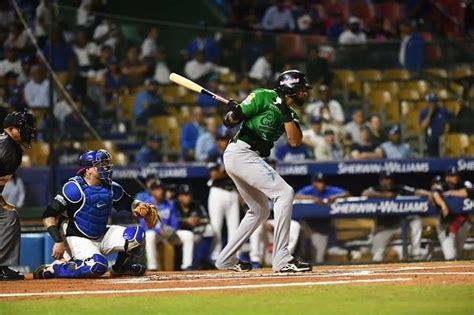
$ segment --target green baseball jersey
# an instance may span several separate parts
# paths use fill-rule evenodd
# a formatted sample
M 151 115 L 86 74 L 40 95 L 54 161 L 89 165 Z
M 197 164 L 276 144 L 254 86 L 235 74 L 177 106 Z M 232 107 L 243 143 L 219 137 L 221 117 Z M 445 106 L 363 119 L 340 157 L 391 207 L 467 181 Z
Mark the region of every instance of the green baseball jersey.
M 256 89 L 239 105 L 246 119 L 242 124 L 240 129 L 236 136 L 239 139 L 249 144 L 255 150 L 259 152 L 261 156 L 265 157 L 269 156 L 270 151 L 274 144 L 285 131 L 284 126 L 283 114 L 277 105 L 281 101 L 278 95 L 274 90 L 262 89 Z M 293 119 L 299 126 L 300 122 L 297 112 L 290 107 Z

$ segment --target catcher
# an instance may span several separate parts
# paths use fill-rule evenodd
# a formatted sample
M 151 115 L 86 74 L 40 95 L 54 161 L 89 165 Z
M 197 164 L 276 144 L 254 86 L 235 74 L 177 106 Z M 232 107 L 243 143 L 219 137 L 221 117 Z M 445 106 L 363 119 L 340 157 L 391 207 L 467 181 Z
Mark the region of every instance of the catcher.
M 76 175 L 63 185 L 62 189 L 48 205 L 43 214 L 43 221 L 47 230 L 55 242 L 52 251 L 52 256 L 56 260 L 51 264 L 39 266 L 34 272 L 34 279 L 57 278 L 84 278 L 99 277 L 108 271 L 108 262 L 106 256 L 118 251 L 117 260 L 111 268 L 111 275 L 116 276 L 128 275 L 137 276 L 145 275 L 146 267 L 134 262 L 134 257 L 140 256 L 144 248 L 145 238 L 145 232 L 141 226 L 130 227 L 114 226 L 107 227 L 107 222 L 112 209 L 131 211 L 138 218 L 143 218 L 149 227 L 155 226 L 159 218 L 155 207 L 134 199 L 124 191 L 122 187 L 111 179 L 112 172 L 111 155 L 105 150 L 84 152 L 80 157 L 80 167 Z

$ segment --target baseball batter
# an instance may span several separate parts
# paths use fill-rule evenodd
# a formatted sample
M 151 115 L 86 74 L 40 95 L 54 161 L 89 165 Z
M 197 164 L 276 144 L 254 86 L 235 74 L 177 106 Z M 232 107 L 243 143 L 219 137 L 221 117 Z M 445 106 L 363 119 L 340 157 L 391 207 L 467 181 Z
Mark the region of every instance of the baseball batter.
M 254 91 L 240 104 L 232 100 L 232 108 L 226 115 L 224 119 L 225 126 L 230 128 L 242 122 L 240 129 L 229 144 L 224 153 L 224 162 L 226 170 L 249 208 L 235 233 L 218 257 L 216 267 L 220 269 L 226 269 L 242 272 L 249 271 L 253 268 L 250 263 L 239 260 L 236 255 L 239 250 L 257 228 L 268 219 L 270 212 L 268 205 L 268 197 L 274 204 L 274 218 L 275 222 L 272 263 L 274 272 L 301 272 L 313 270 L 310 265 L 291 256 L 289 249 L 289 236 L 294 190 L 283 179 L 263 158 L 269 156 L 271 148 L 281 135 L 285 132 L 290 146 L 299 146 L 302 142 L 299 118 L 292 106 L 302 106 L 307 98 L 310 87 L 303 73 L 296 70 L 284 71 L 279 77 L 274 90 L 258 89 Z
M 140 255 L 144 247 L 145 239 L 145 231 L 141 226 L 130 227 L 114 226 L 106 227 L 112 208 L 131 211 L 137 218 L 144 218 L 148 226 L 154 226 L 158 220 L 157 210 L 154 206 L 134 199 L 124 191 L 122 187 L 111 179 L 112 172 L 111 155 L 105 150 L 84 152 L 80 157 L 80 167 L 76 175 L 64 184 L 62 189 L 48 205 L 43 214 L 43 221 L 54 242 L 52 256 L 57 260 L 49 265 L 41 265 L 34 272 L 34 278 L 38 279 L 51 278 L 83 278 L 98 277 L 104 274 L 108 269 L 107 255 L 118 251 L 117 259 L 110 272 L 115 276 L 128 275 L 139 276 L 144 274 L 147 269 L 143 266 L 133 262 L 133 258 Z M 60 233 L 61 221 L 67 215 L 67 226 L 65 230 L 65 237 Z M 67 256 L 65 252 L 68 247 Z M 66 259 L 69 255 L 71 259 Z

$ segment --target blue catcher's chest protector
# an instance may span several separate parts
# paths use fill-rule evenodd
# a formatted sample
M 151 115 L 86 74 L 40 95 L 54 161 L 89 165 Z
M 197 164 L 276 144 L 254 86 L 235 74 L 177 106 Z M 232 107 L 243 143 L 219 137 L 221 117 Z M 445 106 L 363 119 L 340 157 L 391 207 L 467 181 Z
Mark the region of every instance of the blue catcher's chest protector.
M 113 197 L 112 185 L 89 186 L 82 177 L 77 176 L 72 179 L 73 183 L 78 185 L 82 193 L 82 197 L 79 202 L 81 203 L 78 210 L 74 214 L 73 221 L 77 228 L 87 237 L 94 239 L 100 238 L 101 236 L 105 234 L 107 222 L 112 209 Z

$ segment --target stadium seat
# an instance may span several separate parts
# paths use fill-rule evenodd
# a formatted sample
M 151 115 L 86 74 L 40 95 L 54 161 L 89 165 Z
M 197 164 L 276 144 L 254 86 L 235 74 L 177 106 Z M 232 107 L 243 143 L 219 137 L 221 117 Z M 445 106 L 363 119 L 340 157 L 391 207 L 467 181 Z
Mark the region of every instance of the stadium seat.
M 116 149 L 115 145 L 112 141 L 106 140 L 85 140 L 83 146 L 85 151 L 86 150 L 95 150 L 104 149 L 108 151 L 113 155 L 115 155 L 116 151 Z
M 423 80 L 412 80 L 408 81 L 402 82 L 399 84 L 401 85 L 401 89 L 416 89 L 419 93 L 420 97 L 421 96 L 425 95 L 429 88 L 429 84 L 427 81 Z
M 318 35 L 303 35 L 304 43 L 305 41 L 306 45 L 313 46 L 321 45 L 322 44 L 327 43 L 327 38 L 326 36 Z
M 289 34 L 282 34 L 278 35 L 277 40 L 277 48 L 282 55 L 287 58 L 294 59 L 303 59 L 306 55 L 306 46 L 301 35 L 295 34 L 287 33 Z
M 177 117 L 173 116 L 158 116 L 150 119 L 149 122 L 149 130 L 154 134 L 158 134 L 162 136 L 165 140 L 167 147 L 173 152 L 178 152 L 180 144 L 179 145 L 180 127 Z
M 420 111 L 418 110 L 413 109 L 408 112 L 404 117 L 403 121 L 405 122 L 407 136 L 418 136 L 421 132 L 421 128 L 419 122 L 419 115 Z
M 470 74 L 472 73 L 470 68 L 468 67 L 461 67 L 463 68 L 458 68 L 451 71 L 450 70 L 449 76 L 452 78 L 462 78 L 468 76 L 472 75 Z
M 450 133 L 442 135 L 440 140 L 442 155 L 449 157 L 457 157 L 464 156 L 469 146 L 469 139 L 466 134 L 456 133 Z
M 31 159 L 31 164 L 37 166 L 43 166 L 47 165 L 48 159 L 50 152 L 50 148 L 48 143 L 44 142 L 34 142 L 32 145 L 31 149 L 27 151 Z
M 432 75 L 443 78 L 447 78 L 448 77 L 448 73 L 445 69 L 441 68 L 428 68 L 423 71 L 425 72 Z
M 432 90 L 440 100 L 445 100 L 449 98 L 449 94 L 447 90 L 442 88 L 435 88 L 437 89 L 432 89 Z
M 397 21 L 401 19 L 402 15 L 401 5 L 399 3 L 391 1 L 387 1 L 382 3 L 376 4 L 376 12 L 385 19 L 386 19 L 390 20 L 391 24 L 393 24 Z
M 412 89 L 403 89 L 398 92 L 398 98 L 401 100 L 415 101 L 420 99 L 420 94 L 418 90 Z
M 400 104 L 398 100 L 393 100 L 386 104 L 385 121 L 388 123 L 392 124 L 399 123 L 400 121 Z
M 460 104 L 458 100 L 445 100 L 441 103 L 443 103 L 443 107 L 450 113 L 454 113 L 458 111 L 460 107 Z
M 399 90 L 399 86 L 397 82 L 395 81 L 381 81 L 379 82 L 371 82 L 368 89 L 370 93 L 370 91 L 381 90 L 385 90 L 389 91 L 392 95 L 397 95 L 397 94 Z
M 345 89 L 349 87 L 351 84 L 355 82 L 355 76 L 353 71 L 349 70 L 336 70 L 335 69 L 334 74 L 336 78 L 336 82 L 338 86 Z
M 232 84 L 236 82 L 236 77 L 234 73 L 229 72 L 229 73 L 224 74 L 220 74 L 219 76 L 219 80 L 221 83 L 228 84 Z
M 128 165 L 128 158 L 126 154 L 122 152 L 118 152 L 114 154 L 113 159 L 115 165 L 124 166 Z
M 197 98 L 197 97 L 196 93 L 190 92 L 188 92 L 181 96 L 179 101 L 182 103 L 187 104 L 196 104 Z
M 390 92 L 389 91 L 381 90 L 377 90 L 369 93 L 367 97 L 369 108 L 370 111 L 375 112 L 382 112 L 382 110 L 386 108 L 387 104 L 392 101 L 392 97 Z
M 26 168 L 27 167 L 31 167 L 32 165 L 31 157 L 28 154 L 28 152 L 25 152 L 22 157 L 22 159 L 21 166 Z
M 359 80 L 363 80 L 378 81 L 382 79 L 382 74 L 380 70 L 372 69 L 366 69 L 364 70 L 360 70 L 356 72 L 356 76 Z
M 439 62 L 443 57 L 443 53 L 441 48 L 440 45 L 436 44 L 427 44 L 425 48 L 425 62 Z
M 410 72 L 404 69 L 390 69 L 385 71 L 384 72 L 384 77 L 385 79 L 398 80 L 404 80 L 409 79 L 411 78 L 410 73 Z
M 338 242 L 345 242 L 358 239 L 367 239 L 370 235 L 374 227 L 375 223 L 374 219 L 367 219 L 335 219 L 334 223 L 336 231 L 336 237 Z
M 125 95 L 122 98 L 122 117 L 128 120 L 132 120 L 133 116 L 133 108 L 136 96 L 137 95 L 133 93 Z

